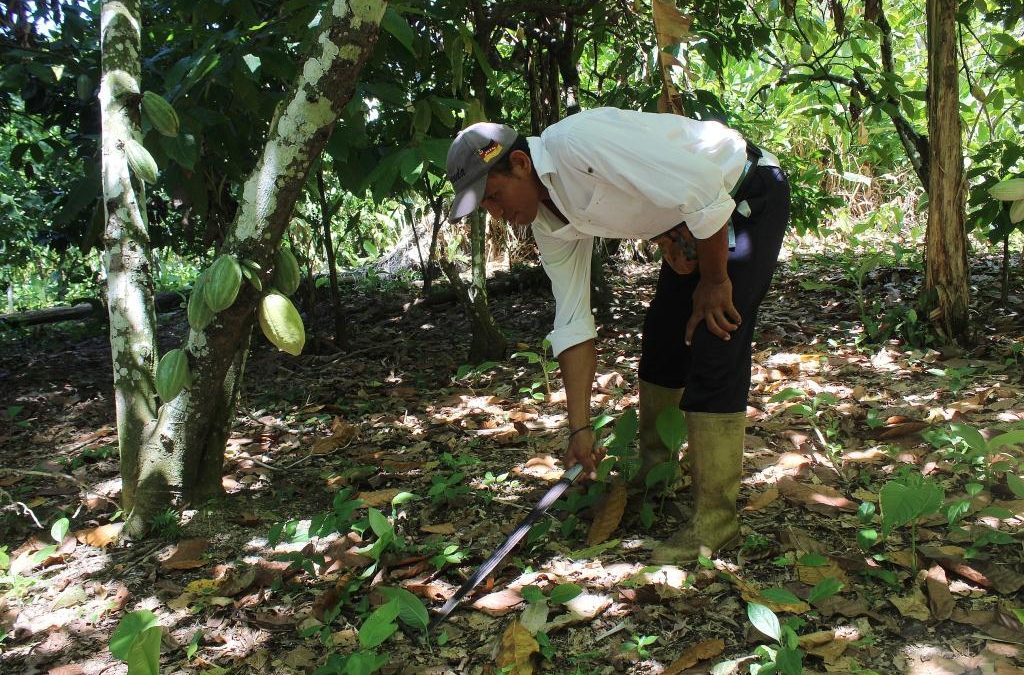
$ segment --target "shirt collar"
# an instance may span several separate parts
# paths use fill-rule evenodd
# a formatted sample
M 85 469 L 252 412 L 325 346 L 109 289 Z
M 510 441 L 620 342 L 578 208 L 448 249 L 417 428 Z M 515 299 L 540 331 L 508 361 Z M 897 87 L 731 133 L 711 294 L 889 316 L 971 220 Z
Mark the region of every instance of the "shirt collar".
M 527 140 L 534 168 L 539 177 L 543 177 L 554 172 L 553 163 L 549 154 L 545 148 L 541 137 L 528 137 Z

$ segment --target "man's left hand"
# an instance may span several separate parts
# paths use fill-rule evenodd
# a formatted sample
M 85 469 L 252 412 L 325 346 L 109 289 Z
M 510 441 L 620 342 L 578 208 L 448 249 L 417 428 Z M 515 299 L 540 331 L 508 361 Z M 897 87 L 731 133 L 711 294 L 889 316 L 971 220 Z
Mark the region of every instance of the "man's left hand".
M 704 321 L 712 334 L 727 341 L 731 338 L 730 333 L 739 327 L 742 317 L 733 304 L 731 280 L 726 276 L 722 281 L 714 282 L 701 277 L 693 294 L 693 311 L 686 327 L 685 340 L 687 345 L 692 344 L 693 335 L 698 325 Z

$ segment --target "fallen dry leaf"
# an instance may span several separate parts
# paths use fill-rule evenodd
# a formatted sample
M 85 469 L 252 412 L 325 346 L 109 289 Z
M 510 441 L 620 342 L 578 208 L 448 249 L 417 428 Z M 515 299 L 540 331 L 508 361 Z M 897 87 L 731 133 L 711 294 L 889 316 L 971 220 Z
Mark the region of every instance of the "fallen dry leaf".
M 389 504 L 393 498 L 403 491 L 396 488 L 390 488 L 368 492 L 360 492 L 357 496 L 358 499 L 362 500 L 365 507 L 370 507 L 375 508 Z
M 826 564 L 822 565 L 805 565 L 798 563 L 796 569 L 798 578 L 802 583 L 813 586 L 830 577 L 834 578 L 841 582 L 845 588 L 849 588 L 849 580 L 847 574 L 834 559 L 829 558 Z
M 123 528 L 124 523 L 112 523 L 105 525 L 76 531 L 74 534 L 76 538 L 80 543 L 101 548 L 105 548 L 115 542 L 118 538 Z
M 822 658 L 826 664 L 835 664 L 847 649 L 852 640 L 837 635 L 836 631 L 826 630 L 799 636 L 799 647 L 809 654 Z
M 549 633 L 555 630 L 572 624 L 591 621 L 604 612 L 612 603 L 612 598 L 605 595 L 588 593 L 584 592 L 566 603 L 565 607 L 569 612 L 557 617 L 545 626 L 545 632 Z
M 949 618 L 955 608 L 955 600 L 949 590 L 948 583 L 944 569 L 937 564 L 928 570 L 925 582 L 928 593 L 929 606 L 933 617 L 937 620 L 945 620 Z
M 766 490 L 754 496 L 743 508 L 744 511 L 760 511 L 770 504 L 777 500 L 780 494 L 777 487 L 772 486 Z
M 684 670 L 692 667 L 700 662 L 717 656 L 723 652 L 725 647 L 724 641 L 720 639 L 710 639 L 699 642 L 688 649 L 679 657 L 674 661 L 663 671 L 663 675 L 677 675 Z
M 534 674 L 533 659 L 535 654 L 539 653 L 539 645 L 530 633 L 517 622 L 513 622 L 502 635 L 500 648 L 496 658 L 496 662 L 500 670 L 508 675 L 530 675 Z
M 901 615 L 923 621 L 927 620 L 931 615 L 928 606 L 927 600 L 920 589 L 915 585 L 907 595 L 899 596 L 894 596 L 889 598 L 890 602 L 897 608 Z
M 420 529 L 425 532 L 435 534 L 449 535 L 455 533 L 455 525 L 449 522 L 450 523 L 444 523 L 433 525 L 423 525 Z
M 611 485 L 610 489 L 597 509 L 595 516 L 588 533 L 587 544 L 591 546 L 605 542 L 616 529 L 620 523 L 626 506 L 627 494 L 625 483 L 617 481 Z
M 486 614 L 496 617 L 506 615 L 523 602 L 523 598 L 517 590 L 507 588 L 500 591 L 494 592 L 481 597 L 473 603 L 472 607 Z
M 798 482 L 788 477 L 783 477 L 778 481 L 777 486 L 783 497 L 790 501 L 803 505 L 812 510 L 828 514 L 837 509 L 845 511 L 855 512 L 859 507 L 856 503 L 848 499 L 836 490 L 825 485 L 812 485 Z
M 208 564 L 210 560 L 203 560 L 202 556 L 209 545 L 209 541 L 204 538 L 192 538 L 179 541 L 172 554 L 161 562 L 161 567 L 166 570 L 180 570 L 195 569 Z

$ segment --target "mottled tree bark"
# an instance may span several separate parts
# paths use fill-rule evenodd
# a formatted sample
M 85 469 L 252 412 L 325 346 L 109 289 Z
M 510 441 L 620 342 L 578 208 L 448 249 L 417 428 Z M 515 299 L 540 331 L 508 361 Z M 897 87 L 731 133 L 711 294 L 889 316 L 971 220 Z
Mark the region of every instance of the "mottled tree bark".
M 143 184 L 129 169 L 125 148 L 128 141 L 142 142 L 137 112 L 141 64 L 140 55 L 141 33 L 139 0 L 106 1 L 101 5 L 101 85 L 99 94 L 102 119 L 102 180 L 105 214 L 103 241 L 106 272 L 115 405 L 123 483 L 122 502 L 127 513 L 134 507 L 145 438 L 155 422 L 157 411 L 155 382 L 156 354 L 156 319 L 148 227 L 145 210 L 145 190 Z
M 969 338 L 969 295 L 966 242 L 961 118 L 959 112 L 959 73 L 956 51 L 956 4 L 948 0 L 927 0 L 928 50 L 928 116 L 930 148 L 928 192 L 929 198 L 926 240 L 926 291 L 933 302 L 929 317 L 937 331 L 948 339 L 965 345 Z

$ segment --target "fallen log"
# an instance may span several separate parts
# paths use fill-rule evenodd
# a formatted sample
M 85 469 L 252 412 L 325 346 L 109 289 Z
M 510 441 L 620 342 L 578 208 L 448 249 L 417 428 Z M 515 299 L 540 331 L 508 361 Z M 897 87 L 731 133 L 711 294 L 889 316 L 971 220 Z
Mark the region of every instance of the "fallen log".
M 72 320 L 97 320 L 106 321 L 108 316 L 106 306 L 102 300 L 95 298 L 83 298 L 70 305 L 58 306 L 40 310 L 34 310 L 0 315 L 0 325 L 11 326 L 26 326 L 48 324 Z M 168 312 L 180 308 L 187 298 L 186 294 L 172 291 L 158 293 L 155 299 L 156 310 L 160 313 Z

